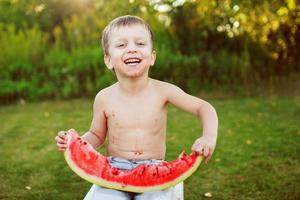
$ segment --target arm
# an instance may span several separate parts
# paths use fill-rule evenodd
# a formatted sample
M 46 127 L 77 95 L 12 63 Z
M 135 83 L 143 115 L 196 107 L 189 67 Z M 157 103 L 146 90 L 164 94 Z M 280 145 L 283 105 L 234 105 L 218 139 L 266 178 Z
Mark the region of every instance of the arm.
M 203 131 L 202 135 L 195 141 L 192 147 L 193 151 L 203 154 L 206 158 L 206 162 L 208 162 L 212 155 L 216 144 L 217 137 L 218 121 L 217 114 L 213 106 L 207 102 L 199 98 L 190 95 L 186 93 L 178 87 L 174 85 L 165 83 L 164 90 L 167 95 L 167 101 L 172 104 L 194 115 L 199 118 L 203 125 Z
M 106 119 L 104 111 L 104 107 L 105 103 L 104 99 L 104 95 L 102 91 L 100 91 L 96 96 L 93 107 L 93 117 L 89 132 L 88 130 L 82 137 L 83 138 L 89 142 L 94 148 L 96 148 L 102 145 L 105 140 L 107 130 Z M 57 147 L 59 151 L 64 151 L 67 147 L 67 136 L 66 131 L 59 131 L 55 139 L 57 143 Z
M 107 130 L 106 117 L 104 112 L 104 108 L 105 102 L 103 91 L 101 91 L 96 95 L 93 107 L 93 117 L 89 131 L 85 133 L 82 137 L 82 138 L 86 140 L 95 148 L 99 147 L 104 143 L 106 135 Z

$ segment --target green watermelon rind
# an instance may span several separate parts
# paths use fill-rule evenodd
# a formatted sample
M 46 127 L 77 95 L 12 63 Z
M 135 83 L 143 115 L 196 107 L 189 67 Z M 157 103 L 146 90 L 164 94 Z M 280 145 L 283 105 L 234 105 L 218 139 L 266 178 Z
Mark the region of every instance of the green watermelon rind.
M 77 167 L 76 163 L 71 159 L 71 153 L 69 149 L 67 148 L 68 149 L 64 152 L 64 156 L 66 161 L 71 169 L 79 176 L 87 181 L 99 186 L 112 189 L 131 192 L 140 193 L 152 191 L 155 191 L 164 190 L 170 187 L 174 186 L 188 178 L 191 175 L 195 172 L 201 163 L 203 158 L 202 156 L 197 156 L 196 160 L 192 166 L 185 172 L 181 175 L 179 176 L 175 179 L 166 183 L 160 184 L 153 186 L 142 186 L 126 185 L 122 185 L 122 183 L 110 181 L 108 181 L 99 177 L 88 174 L 81 169 L 82 168 Z

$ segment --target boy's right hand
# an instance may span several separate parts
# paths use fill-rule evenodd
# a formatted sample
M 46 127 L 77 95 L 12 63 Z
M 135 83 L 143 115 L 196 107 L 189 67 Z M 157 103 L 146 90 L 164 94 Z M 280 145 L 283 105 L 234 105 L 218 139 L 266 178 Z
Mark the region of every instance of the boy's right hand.
M 67 146 L 67 132 L 65 131 L 60 131 L 57 133 L 57 137 L 56 135 L 55 139 L 57 143 L 56 143 L 58 150 L 64 152 L 66 150 Z

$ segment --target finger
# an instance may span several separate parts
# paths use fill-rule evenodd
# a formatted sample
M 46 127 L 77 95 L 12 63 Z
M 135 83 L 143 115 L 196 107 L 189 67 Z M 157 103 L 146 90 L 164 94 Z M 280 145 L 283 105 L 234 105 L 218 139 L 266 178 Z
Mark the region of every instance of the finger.
M 206 145 L 203 149 L 203 153 L 204 157 L 208 157 L 208 156 L 210 152 L 210 148 L 207 146 Z
M 208 155 L 205 159 L 205 164 L 207 164 L 211 158 L 212 155 L 210 151 Z
M 205 158 L 205 162 L 206 164 L 210 161 L 211 157 L 211 153 L 209 156 Z
M 66 144 L 67 142 L 66 138 L 63 139 L 58 136 L 56 136 L 55 139 L 57 142 L 57 143 Z
M 209 154 L 206 158 L 205 161 L 206 165 L 210 160 L 213 154 L 214 150 L 213 148 L 210 148 Z
M 198 154 L 203 155 L 203 150 L 204 146 L 201 144 L 196 144 L 198 145 L 194 145 L 196 146 L 191 150 L 197 152 Z
M 59 151 L 63 152 L 66 151 L 66 148 L 58 148 L 58 152 Z
M 55 141 L 60 142 L 64 141 L 64 139 L 58 136 L 56 136 L 55 139 Z
M 65 135 L 67 135 L 66 131 L 60 131 L 59 133 L 58 131 L 58 136 L 62 138 L 66 138 L 67 136 Z
M 60 148 L 67 148 L 67 145 L 65 144 L 57 143 L 57 147 Z
M 68 130 L 67 133 L 70 131 L 74 131 L 76 130 L 72 128 Z

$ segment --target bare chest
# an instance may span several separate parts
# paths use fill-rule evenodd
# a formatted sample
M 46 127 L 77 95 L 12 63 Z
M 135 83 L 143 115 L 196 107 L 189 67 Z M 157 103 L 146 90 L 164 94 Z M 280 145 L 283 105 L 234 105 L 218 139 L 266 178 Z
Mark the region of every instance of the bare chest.
M 113 101 L 107 108 L 105 113 L 107 118 L 108 126 L 117 128 L 136 129 L 158 126 L 165 122 L 166 114 L 166 107 L 162 101 L 157 101 L 153 99 L 144 99 L 140 101 L 133 101 L 119 102 Z

